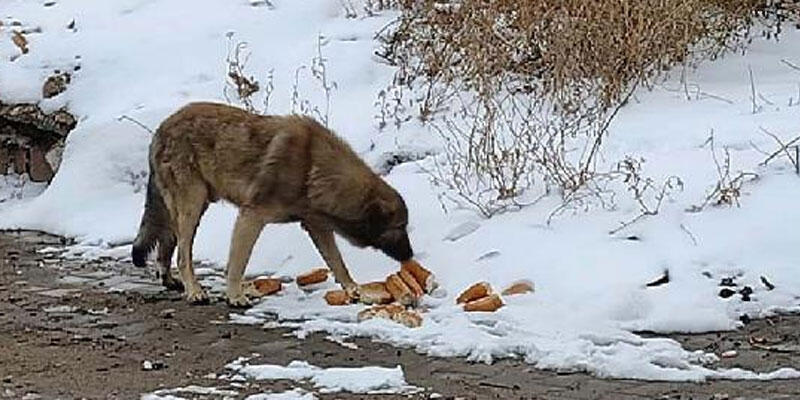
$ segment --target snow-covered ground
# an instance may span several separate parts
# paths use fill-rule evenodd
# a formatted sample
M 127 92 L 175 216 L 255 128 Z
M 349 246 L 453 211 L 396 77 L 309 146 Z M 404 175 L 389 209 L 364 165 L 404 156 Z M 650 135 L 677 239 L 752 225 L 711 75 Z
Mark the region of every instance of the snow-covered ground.
M 359 394 L 412 394 L 423 390 L 407 384 L 401 367 L 389 368 L 371 366 L 363 367 L 346 367 L 320 368 L 303 361 L 293 361 L 286 366 L 269 364 L 251 364 L 248 358 L 240 358 L 226 365 L 226 372 L 217 378 L 225 381 L 240 382 L 245 380 L 266 381 L 292 381 L 296 383 L 306 382 L 313 387 L 314 393 L 300 388 L 277 393 L 262 393 L 248 396 L 246 400 L 316 400 L 315 393 L 326 394 L 344 392 Z M 174 400 L 183 399 L 178 395 L 215 395 L 232 397 L 238 395 L 237 391 L 212 387 L 189 386 L 169 389 L 162 389 L 142 396 L 142 400 Z
M 800 371 L 785 368 L 768 374 L 714 369 L 712 354 L 685 351 L 676 341 L 643 338 L 631 332 L 641 330 L 694 332 L 736 328 L 742 315 L 756 317 L 780 310 L 800 310 L 800 207 L 800 180 L 785 157 L 762 167 L 758 165 L 777 145 L 761 128 L 785 139 L 800 135 L 800 72 L 781 60 L 800 66 L 800 33 L 787 30 L 779 43 L 756 39 L 746 55 L 729 55 L 692 72 L 686 87 L 676 77 L 650 91 L 640 91 L 614 122 L 602 156 L 610 163 L 629 155 L 645 158 L 644 173 L 659 182 L 674 174 L 684 182 L 684 189 L 663 203 L 659 215 L 644 219 L 612 236 L 608 232 L 639 214 L 637 206 L 623 190 L 617 194 L 617 208 L 567 211 L 546 224 L 560 200 L 548 197 L 534 206 L 486 220 L 471 210 L 457 209 L 445 214 L 423 168 L 431 159 L 400 165 L 386 177 L 404 196 L 410 210 L 412 240 L 420 261 L 435 272 L 448 295 L 442 299 L 427 298 L 423 327 L 411 330 L 385 321 L 355 322 L 359 306 L 325 307 L 320 290 L 309 295 L 290 286 L 282 295 L 268 298 L 247 313 L 249 322 L 258 323 L 263 312 L 275 312 L 301 336 L 319 330 L 339 336 L 364 335 L 437 356 L 461 356 L 487 362 L 500 357 L 520 357 L 540 368 L 589 371 L 599 376 L 667 380 L 702 380 L 712 378 L 761 379 L 800 377 Z M 338 84 L 331 97 L 330 126 L 373 164 L 389 151 L 436 151 L 436 134 L 414 122 L 379 132 L 374 105 L 378 92 L 389 83 L 393 70 L 375 60 L 373 35 L 393 18 L 389 11 L 373 17 L 346 18 L 341 2 L 320 0 L 255 2 L 124 0 L 59 0 L 47 7 L 44 1 L 5 0 L 0 18 L 0 101 L 40 101 L 41 82 L 55 69 L 70 70 L 80 64 L 66 93 L 40 103 L 50 109 L 65 105 L 80 118 L 78 126 L 69 136 L 62 165 L 47 191 L 26 201 L 0 203 L 0 227 L 27 227 L 72 236 L 100 250 L 133 240 L 142 210 L 149 132 L 119 116 L 126 115 L 152 128 L 173 111 L 190 100 L 223 100 L 229 39 L 249 41 L 249 69 L 262 83 L 269 69 L 275 72 L 269 112 L 290 113 L 296 72 L 299 67 L 298 94 L 324 109 L 324 94 L 308 71 L 322 34 L 321 50 L 327 59 L 327 76 Z M 247 273 L 293 275 L 322 263 L 311 244 L 297 226 L 269 226 L 261 235 Z M 709 207 L 698 213 L 685 210 L 702 202 L 719 177 L 707 140 L 713 130 L 718 159 L 729 148 L 733 173 L 752 170 L 761 178 L 744 185 L 739 207 Z M 466 314 L 454 305 L 454 297 L 470 284 L 484 279 L 499 288 L 519 279 L 535 281 L 536 293 L 506 298 L 507 306 L 492 314 Z M 205 215 L 195 244 L 195 257 L 224 265 L 235 209 L 217 203 Z M 398 266 L 375 251 L 355 249 L 342 242 L 344 257 L 357 281 L 380 280 Z M 30 52 L 10 61 L 19 51 L 9 39 L 15 20 L 24 28 L 41 27 L 41 32 L 27 35 Z M 724 277 L 755 290 L 749 302 L 737 295 L 724 300 L 717 295 Z M 644 286 L 669 270 L 670 282 L 657 288 Z M 749 70 L 757 93 L 754 108 Z M 762 275 L 776 287 L 770 291 L 761 280 Z M 123 255 L 128 249 L 118 246 L 112 252 Z

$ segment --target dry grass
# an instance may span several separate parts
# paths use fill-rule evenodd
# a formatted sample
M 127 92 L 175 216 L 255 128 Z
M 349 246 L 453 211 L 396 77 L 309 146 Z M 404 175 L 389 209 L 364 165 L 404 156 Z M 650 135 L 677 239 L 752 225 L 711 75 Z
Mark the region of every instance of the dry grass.
M 495 77 L 513 78 L 515 89 L 554 96 L 568 109 L 577 88 L 585 88 L 588 83 L 608 106 L 621 98 L 631 84 L 648 80 L 676 64 L 718 55 L 723 51 L 741 47 L 751 35 L 751 28 L 756 20 L 765 22 L 761 34 L 771 37 L 779 33 L 787 20 L 800 15 L 800 8 L 792 1 L 752 0 L 538 0 L 527 1 L 506 0 L 407 0 L 400 3 L 403 10 L 396 29 L 384 35 L 383 57 L 401 69 L 398 78 L 407 83 L 422 77 L 433 83 L 458 83 L 481 91 L 484 85 L 496 84 Z
M 727 51 L 742 50 L 756 33 L 773 38 L 790 20 L 797 21 L 800 11 L 795 1 L 757 0 L 401 0 L 397 3 L 402 12 L 398 19 L 380 35 L 384 45 L 378 55 L 397 68 L 393 87 L 410 87 L 419 96 L 402 101 L 382 102 L 381 117 L 402 121 L 389 106 L 402 103 L 419 118 L 432 123 L 446 140 L 446 161 L 434 178 L 445 187 L 489 215 L 504 209 L 535 182 L 540 181 L 559 188 L 566 200 L 593 180 L 597 159 L 609 124 L 637 87 L 651 84 L 674 65 L 690 66 L 704 59 L 714 58 Z

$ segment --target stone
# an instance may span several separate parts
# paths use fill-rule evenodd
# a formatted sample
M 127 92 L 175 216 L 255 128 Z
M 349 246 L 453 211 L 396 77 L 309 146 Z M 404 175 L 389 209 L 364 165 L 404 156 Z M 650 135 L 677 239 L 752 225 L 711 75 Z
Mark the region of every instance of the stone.
M 59 279 L 59 282 L 65 284 L 83 284 L 92 281 L 92 279 L 78 276 L 74 276 L 68 275 Z
M 28 173 L 31 181 L 38 182 L 49 182 L 54 175 L 54 170 L 48 162 L 45 156 L 45 153 L 39 146 L 35 146 L 30 149 L 30 155 L 28 167 Z
M 5 145 L 0 145 L 0 175 L 4 175 L 8 173 L 8 168 L 11 164 L 11 160 L 9 151 Z
M 66 72 L 57 72 L 47 78 L 43 86 L 42 90 L 42 94 L 45 99 L 54 97 L 66 91 L 67 87 L 71 80 L 71 75 Z
M 75 294 L 80 291 L 76 289 L 55 289 L 51 290 L 44 291 L 37 293 L 49 297 L 54 297 L 59 298 Z
M 21 147 L 17 147 L 14 151 L 13 162 L 13 172 L 17 174 L 23 174 L 27 172 L 27 158 L 28 158 L 26 149 Z

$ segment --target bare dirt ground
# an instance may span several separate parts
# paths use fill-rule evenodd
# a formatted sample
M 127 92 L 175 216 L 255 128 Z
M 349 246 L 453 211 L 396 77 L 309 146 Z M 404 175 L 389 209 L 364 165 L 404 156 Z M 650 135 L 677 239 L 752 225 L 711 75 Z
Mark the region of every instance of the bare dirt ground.
M 616 400 L 640 399 L 701 400 L 748 399 L 800 399 L 800 381 L 743 382 L 717 381 L 699 384 L 597 379 L 582 373 L 563 374 L 537 370 L 520 361 L 503 361 L 490 365 L 470 363 L 461 359 L 428 358 L 409 349 L 400 349 L 362 339 L 354 340 L 359 349 L 347 349 L 317 334 L 301 341 L 287 334 L 287 330 L 227 324 L 228 308 L 220 301 L 207 306 L 188 306 L 178 294 L 162 291 L 149 272 L 109 260 L 89 262 L 54 258 L 36 250 L 66 244 L 62 238 L 35 232 L 0 232 L 0 398 L 27 399 L 134 399 L 158 389 L 199 385 L 235 390 L 241 399 L 252 393 L 287 390 L 299 385 L 292 382 L 246 382 L 237 386 L 208 375 L 222 372 L 226 364 L 238 357 L 258 353 L 257 361 L 284 365 L 297 358 L 319 366 L 403 366 L 408 383 L 427 389 L 415 395 L 359 395 L 346 393 L 318 395 L 321 399 L 378 399 L 411 398 L 481 399 Z M 784 316 L 750 322 L 743 330 L 699 335 L 671 335 L 688 348 L 716 352 L 737 351 L 736 357 L 721 359 L 718 366 L 768 371 L 783 366 L 800 367 L 800 316 Z M 221 398 L 198 394 L 181 396 L 188 398 Z M 151 361 L 157 368 L 144 370 L 143 361 Z

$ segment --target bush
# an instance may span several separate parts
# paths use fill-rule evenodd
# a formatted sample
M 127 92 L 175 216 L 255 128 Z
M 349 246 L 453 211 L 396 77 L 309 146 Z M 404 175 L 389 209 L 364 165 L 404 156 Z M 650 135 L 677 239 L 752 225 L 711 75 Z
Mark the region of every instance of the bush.
M 539 179 L 556 185 L 566 197 L 581 189 L 592 179 L 597 155 L 607 128 L 617 111 L 639 85 L 648 85 L 675 64 L 691 65 L 731 50 L 742 50 L 753 35 L 752 28 L 760 21 L 760 34 L 773 38 L 788 20 L 797 20 L 800 10 L 794 1 L 740 0 L 404 0 L 399 2 L 401 13 L 392 29 L 381 36 L 383 45 L 379 55 L 398 68 L 393 85 L 417 88 L 422 95 L 412 101 L 420 118 L 433 123 L 446 139 L 446 160 L 435 179 L 489 215 L 513 205 L 515 198 Z

